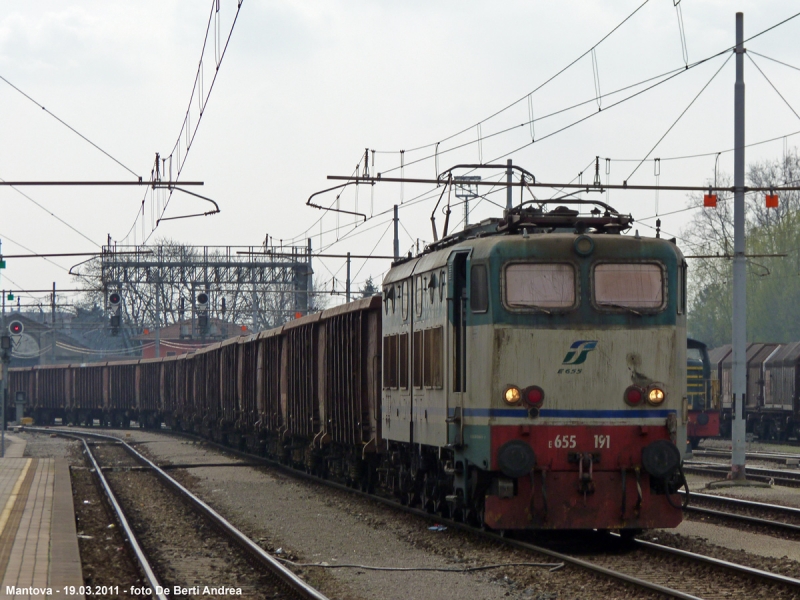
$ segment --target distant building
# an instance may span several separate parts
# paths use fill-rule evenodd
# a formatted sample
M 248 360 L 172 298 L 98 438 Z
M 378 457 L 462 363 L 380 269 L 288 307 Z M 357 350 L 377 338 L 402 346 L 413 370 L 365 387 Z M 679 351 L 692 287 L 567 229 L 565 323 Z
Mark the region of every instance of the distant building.
M 12 342 L 12 355 L 10 366 L 15 367 L 33 366 L 42 364 L 65 363 L 78 363 L 87 362 L 93 358 L 94 351 L 67 334 L 59 328 L 53 329 L 50 324 L 43 323 L 26 315 L 15 313 L 6 313 L 5 318 L 5 325 L 3 333 L 9 332 Z M 16 321 L 22 324 L 23 330 L 21 334 L 14 334 L 9 331 L 8 326 Z
M 249 335 L 254 332 L 245 325 L 238 325 L 215 318 L 209 317 L 207 330 L 204 335 L 199 329 L 197 320 L 195 324 L 194 336 L 192 332 L 192 323 L 191 319 L 161 328 L 159 333 L 161 357 L 184 354 L 207 345 L 215 343 L 231 337 Z M 154 358 L 156 333 L 154 329 L 145 329 L 145 333 L 131 338 L 142 344 L 141 351 L 141 358 Z

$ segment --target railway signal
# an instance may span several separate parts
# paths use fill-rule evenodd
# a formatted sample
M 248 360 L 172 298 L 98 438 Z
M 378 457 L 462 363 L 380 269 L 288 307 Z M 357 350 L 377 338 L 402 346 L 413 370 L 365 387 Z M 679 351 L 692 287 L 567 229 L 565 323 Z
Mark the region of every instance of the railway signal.
M 15 336 L 21 335 L 24 331 L 24 326 L 22 322 L 16 320 L 9 323 L 8 328 L 9 333 Z
M 116 337 L 119 333 L 121 322 L 121 318 L 120 314 L 121 310 L 121 295 L 116 292 L 112 292 L 109 296 L 109 307 L 110 317 L 111 335 Z
M 207 293 L 203 292 L 196 295 L 196 306 L 198 318 L 198 326 L 202 335 L 206 335 L 208 328 L 208 306 L 209 298 Z

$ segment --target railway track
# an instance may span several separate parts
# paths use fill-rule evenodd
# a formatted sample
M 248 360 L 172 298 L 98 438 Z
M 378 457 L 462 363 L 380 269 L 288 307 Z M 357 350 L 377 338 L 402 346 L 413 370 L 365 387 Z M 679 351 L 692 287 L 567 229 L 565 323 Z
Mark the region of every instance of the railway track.
M 770 452 L 756 451 L 754 452 L 747 452 L 745 455 L 747 460 L 777 463 L 786 465 L 794 463 L 791 461 L 800 461 L 800 454 L 796 453 L 788 453 Z M 731 452 L 727 450 L 711 449 L 695 449 L 692 453 L 693 457 L 710 458 L 722 458 L 730 460 L 731 456 Z
M 749 480 L 790 487 L 800 487 L 800 471 L 794 470 L 785 470 L 769 469 L 758 467 L 746 466 L 746 475 Z M 730 472 L 730 465 L 722 463 L 694 461 L 685 461 L 683 469 L 685 473 L 717 477 L 724 480 Z
M 685 509 L 692 513 L 717 520 L 736 522 L 746 524 L 766 533 L 777 534 L 789 534 L 800 538 L 800 509 L 793 507 L 758 502 L 716 495 L 693 492 L 691 496 L 691 504 Z
M 327 597 L 297 576 L 232 525 L 203 501 L 123 440 L 101 434 L 28 427 L 30 431 L 54 433 L 82 441 L 86 455 L 120 526 L 153 597 L 164 600 L 175 594 L 180 596 L 227 597 L 240 589 L 243 596 L 255 598 L 294 598 L 298 600 L 327 600 Z M 87 437 L 114 443 L 95 447 L 87 442 Z M 176 495 L 183 502 L 175 502 Z M 176 591 L 175 585 L 184 589 Z
M 800 596 L 800 580 L 643 540 L 624 540 L 612 534 L 602 533 L 591 534 L 591 544 L 581 539 L 576 546 L 563 548 L 559 542 L 507 538 L 496 532 L 485 531 L 404 505 L 389 499 L 364 493 L 334 482 L 321 480 L 281 464 L 232 449 L 206 440 L 201 440 L 209 445 L 252 462 L 270 466 L 298 478 L 305 479 L 380 502 L 397 510 L 405 512 L 515 548 L 552 559 L 611 578 L 640 590 L 680 599 L 708 599 L 741 597 L 743 590 L 760 589 L 767 583 L 774 598 L 794 598 Z

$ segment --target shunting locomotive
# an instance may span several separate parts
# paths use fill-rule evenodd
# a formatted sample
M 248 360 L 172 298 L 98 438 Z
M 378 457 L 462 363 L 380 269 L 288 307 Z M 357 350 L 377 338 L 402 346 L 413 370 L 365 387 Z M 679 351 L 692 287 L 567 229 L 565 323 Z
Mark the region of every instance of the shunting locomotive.
M 562 205 L 548 211 L 545 204 L 524 204 L 499 219 L 490 219 L 430 246 L 427 253 L 395 264 L 383 281 L 383 366 L 382 425 L 392 462 L 384 472 L 398 479 L 389 485 L 434 510 L 446 504 L 453 514 L 498 529 L 634 529 L 676 526 L 682 518 L 677 490 L 682 481 L 681 464 L 687 424 L 686 263 L 674 240 L 621 235 L 633 221 L 602 202 L 572 201 L 573 206 L 594 205 L 586 215 Z
M 719 388 L 717 380 L 712 379 L 711 364 L 706 344 L 688 337 L 687 342 L 687 394 L 689 411 L 688 413 L 687 436 L 692 448 L 696 448 L 702 438 L 718 437 L 720 433 Z

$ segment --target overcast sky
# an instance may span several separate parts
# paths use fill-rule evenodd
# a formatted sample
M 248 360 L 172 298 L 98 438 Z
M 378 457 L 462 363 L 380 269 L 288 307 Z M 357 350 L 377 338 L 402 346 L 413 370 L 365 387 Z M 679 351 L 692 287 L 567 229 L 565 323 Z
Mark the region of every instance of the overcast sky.
M 401 202 L 401 253 L 432 240 L 430 216 L 438 194 L 430 186 L 387 184 L 343 192 L 339 207 L 372 217 L 354 230 L 355 218 L 305 207 L 310 194 L 336 184 L 325 177 L 351 174 L 367 148 L 376 150 L 373 171 L 399 176 L 402 150 L 406 177 L 436 177 L 435 143 L 439 142 L 438 171 L 456 164 L 508 158 L 547 182 L 569 182 L 584 170 L 583 181 L 592 181 L 594 156 L 614 159 L 600 164 L 604 183 L 656 184 L 655 162 L 638 163 L 649 151 L 721 67 L 720 72 L 649 157 L 660 158 L 660 184 L 705 185 L 714 175 L 716 152 L 732 149 L 734 60 L 725 53 L 617 106 L 613 105 L 645 86 L 596 100 L 596 96 L 684 67 L 734 45 L 736 10 L 744 11 L 746 38 L 800 12 L 800 2 L 774 1 L 682 0 L 685 51 L 673 0 L 651 0 L 590 53 L 545 86 L 538 87 L 587 51 L 642 4 L 642 0 L 550 2 L 292 1 L 244 0 L 198 127 L 198 98 L 193 101 L 188 128 L 196 133 L 187 156 L 185 134 L 180 149 L 184 167 L 179 180 L 206 182 L 192 190 L 219 202 L 219 215 L 153 223 L 167 196 L 146 194 L 142 187 L 65 188 L 37 187 L 0 188 L 2 253 L 92 252 L 108 241 L 127 245 L 167 238 L 194 245 L 261 245 L 268 233 L 277 243 L 305 245 L 310 236 L 315 251 L 392 254 L 391 208 Z M 213 3 L 197 1 L 78 2 L 30 0 L 7 5 L 0 18 L 0 75 L 19 90 L 0 80 L 0 177 L 6 181 L 101 180 L 149 180 L 156 153 L 173 157 L 173 177 L 179 161 L 174 147 L 184 124 Z M 777 158 L 797 144 L 800 120 L 746 59 L 747 143 L 782 138 L 747 150 L 747 162 Z M 9 259 L 0 287 L 17 289 L 74 288 L 79 282 L 67 270 L 82 259 Z M 632 213 L 640 233 L 651 236 L 656 215 L 685 208 L 685 193 L 611 192 L 607 200 L 619 210 Z M 748 49 L 800 68 L 799 17 L 746 44 Z M 204 53 L 202 96 L 206 95 L 237 8 L 237 0 L 221 0 Z M 800 113 L 800 72 L 755 55 L 751 56 L 794 109 Z M 343 290 L 345 273 L 341 259 L 314 260 L 316 282 Z M 165 212 L 168 218 L 207 211 L 210 204 L 176 192 Z M 499 188 L 472 208 L 469 222 L 500 215 L 506 192 Z M 370 275 L 380 281 L 388 261 L 353 261 L 354 289 Z M 662 216 L 664 231 L 680 235 L 692 211 Z M 719 173 L 732 173 L 732 152 L 719 155 Z M 52 117 L 48 111 L 100 147 L 109 157 Z M 460 229 L 463 211 L 458 207 L 451 222 Z M 585 121 L 554 135 L 548 135 L 587 116 Z M 708 153 L 705 157 L 681 160 L 667 158 Z M 522 98 L 520 102 L 490 120 L 486 118 Z M 554 116 L 542 117 L 580 103 L 586 104 Z M 327 206 L 336 196 L 329 194 L 316 199 Z M 537 190 L 537 196 L 549 198 L 553 190 Z

